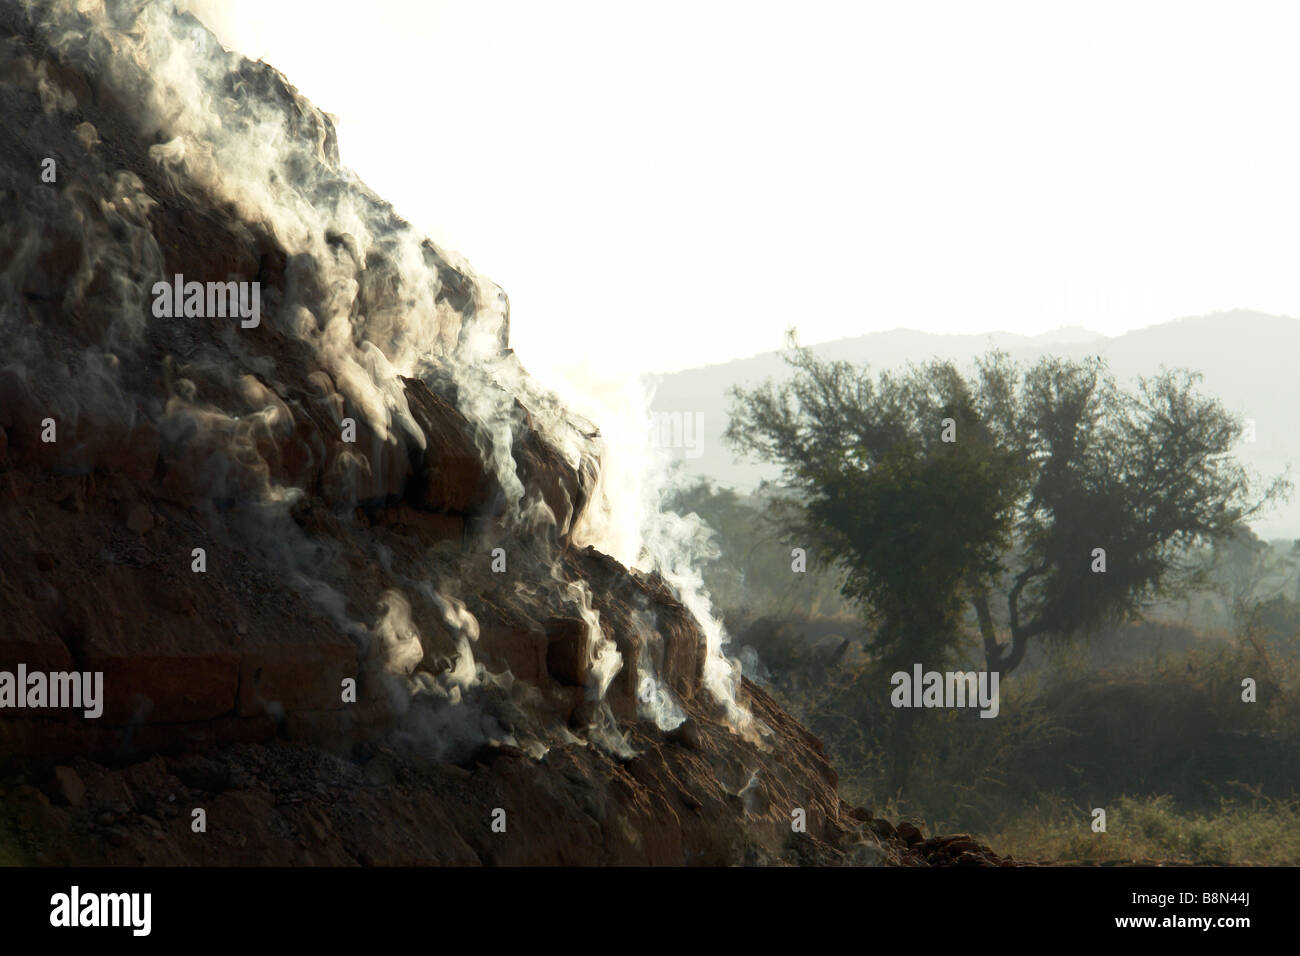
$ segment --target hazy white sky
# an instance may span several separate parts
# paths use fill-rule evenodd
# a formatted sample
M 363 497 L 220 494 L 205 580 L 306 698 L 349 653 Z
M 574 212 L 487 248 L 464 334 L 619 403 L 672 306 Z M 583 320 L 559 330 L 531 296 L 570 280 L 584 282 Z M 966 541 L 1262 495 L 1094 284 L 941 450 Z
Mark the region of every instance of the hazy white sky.
M 1300 315 L 1300 61 L 1295 50 L 1300 4 L 1228 3 L 883 3 L 559 0 L 216 0 L 195 5 L 228 44 L 277 65 L 319 107 L 338 116 L 342 158 L 405 216 L 503 286 L 512 298 L 512 341 L 525 363 L 540 370 L 583 361 L 600 370 L 672 370 L 778 348 L 791 324 L 810 342 L 903 326 L 937 332 L 1011 331 L 1031 334 L 1074 323 L 1110 334 L 1182 316 L 1238 307 Z

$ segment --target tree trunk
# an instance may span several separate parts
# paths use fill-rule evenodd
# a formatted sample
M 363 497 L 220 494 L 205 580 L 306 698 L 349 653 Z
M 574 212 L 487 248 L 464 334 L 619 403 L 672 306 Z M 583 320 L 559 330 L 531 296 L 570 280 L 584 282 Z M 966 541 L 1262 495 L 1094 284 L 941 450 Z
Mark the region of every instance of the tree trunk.
M 976 613 L 981 636 L 983 641 L 987 667 L 990 671 L 999 670 L 1002 653 L 1001 648 L 997 641 L 996 632 L 991 614 L 988 595 L 984 590 L 978 590 L 973 593 L 972 600 Z
M 895 710 L 895 731 L 892 744 L 889 790 L 892 797 L 898 799 L 909 778 L 914 748 L 916 714 L 909 708 Z
M 1004 646 L 998 643 L 987 591 L 972 584 L 972 602 L 976 612 L 980 633 L 983 641 L 987 670 L 1005 675 L 1014 670 L 1022 660 L 1028 643 L 1028 635 L 1013 623 L 1011 629 L 1011 644 Z

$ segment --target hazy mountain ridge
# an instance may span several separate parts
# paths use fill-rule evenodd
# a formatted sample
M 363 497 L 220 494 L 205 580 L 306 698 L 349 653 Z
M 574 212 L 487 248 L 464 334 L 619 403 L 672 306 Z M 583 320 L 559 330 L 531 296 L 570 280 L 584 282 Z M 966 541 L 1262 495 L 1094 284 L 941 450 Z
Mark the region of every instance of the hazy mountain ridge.
M 1031 337 L 1005 333 L 942 335 L 899 329 L 811 345 L 819 357 L 840 359 L 881 370 L 938 357 L 969 365 L 975 357 L 993 348 L 1003 349 L 1019 362 L 1051 353 L 1071 358 L 1100 353 L 1123 383 L 1158 372 L 1161 367 L 1187 367 L 1202 373 L 1204 388 L 1220 397 L 1228 407 L 1255 422 L 1255 442 L 1240 445 L 1241 461 L 1264 477 L 1274 477 L 1300 458 L 1300 437 L 1290 419 L 1295 403 L 1294 371 L 1300 351 L 1300 320 L 1245 310 L 1183 318 L 1110 337 L 1073 326 Z M 748 489 L 778 474 L 772 467 L 737 461 L 721 437 L 729 419 L 729 389 L 788 376 L 780 352 L 773 351 L 731 362 L 647 377 L 656 389 L 652 406 L 656 413 L 682 412 L 703 415 L 700 449 L 674 453 L 685 460 L 687 474 L 702 474 L 722 484 Z M 1300 537 L 1300 500 L 1285 502 L 1252 526 L 1265 537 Z

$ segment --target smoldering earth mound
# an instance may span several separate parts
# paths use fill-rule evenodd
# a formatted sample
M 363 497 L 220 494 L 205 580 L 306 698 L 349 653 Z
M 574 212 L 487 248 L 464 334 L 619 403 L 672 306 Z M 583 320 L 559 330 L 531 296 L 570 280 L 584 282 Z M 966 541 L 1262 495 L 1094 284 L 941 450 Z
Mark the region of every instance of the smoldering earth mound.
M 531 379 L 508 348 L 507 302 L 501 291 L 413 230 L 340 164 L 333 125 L 272 68 L 226 52 L 196 19 L 153 1 L 4 3 L 0 7 L 0 528 L 0 670 L 103 672 L 103 716 L 90 720 L 71 710 L 0 709 L 0 853 L 6 863 L 999 863 L 967 837 L 928 841 L 841 803 L 820 744 L 722 657 L 716 624 L 684 595 L 666 560 L 629 570 L 601 549 L 602 528 L 619 505 L 603 482 L 601 435 Z M 154 286 L 178 275 L 201 282 L 258 283 L 257 323 L 226 315 L 157 316 Z M 206 811 L 207 832 L 192 832 L 192 810 Z M 495 810 L 506 811 L 506 832 L 490 829 Z

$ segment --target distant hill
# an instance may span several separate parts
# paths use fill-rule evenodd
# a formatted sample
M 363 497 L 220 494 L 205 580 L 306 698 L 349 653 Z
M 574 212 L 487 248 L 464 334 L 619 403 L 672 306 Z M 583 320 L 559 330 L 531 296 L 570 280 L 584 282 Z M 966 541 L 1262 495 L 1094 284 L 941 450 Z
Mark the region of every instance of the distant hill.
M 1109 338 L 1074 326 L 1032 337 L 1009 334 L 939 335 L 900 329 L 812 345 L 818 356 L 868 364 L 876 371 L 936 357 L 967 363 L 991 348 L 1001 348 L 1022 362 L 1050 353 L 1074 358 L 1096 353 L 1105 357 L 1121 382 L 1158 372 L 1161 367 L 1187 367 L 1204 373 L 1204 388 L 1220 397 L 1228 407 L 1255 421 L 1256 441 L 1240 445 L 1240 457 L 1247 466 L 1270 478 L 1300 459 L 1300 432 L 1295 421 L 1300 412 L 1300 320 L 1245 310 L 1180 319 Z M 673 453 L 685 460 L 687 473 L 706 476 L 723 485 L 752 490 L 762 479 L 777 477 L 772 468 L 736 460 L 721 436 L 729 419 L 728 391 L 735 385 L 753 386 L 769 378 L 784 379 L 790 372 L 777 351 L 725 363 L 650 377 L 656 388 L 652 408 L 656 413 L 689 415 L 702 426 L 700 443 Z M 1264 537 L 1300 538 L 1300 494 L 1252 525 Z M 1291 475 L 1300 484 L 1300 468 Z

